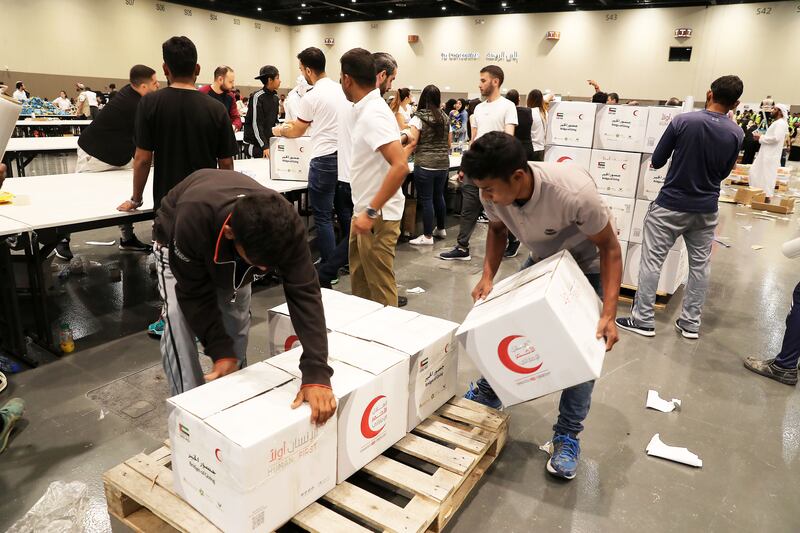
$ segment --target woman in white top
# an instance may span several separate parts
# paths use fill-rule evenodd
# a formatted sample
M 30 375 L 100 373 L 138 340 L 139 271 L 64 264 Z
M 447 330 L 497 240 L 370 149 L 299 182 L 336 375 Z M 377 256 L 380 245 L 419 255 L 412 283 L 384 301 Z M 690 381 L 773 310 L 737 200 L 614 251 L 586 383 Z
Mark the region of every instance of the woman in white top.
M 67 96 L 66 91 L 61 90 L 59 96 L 52 101 L 53 104 L 57 106 L 60 110 L 68 112 L 72 109 L 73 105 L 69 98 Z
M 399 127 L 401 131 L 407 129 L 412 116 L 411 109 L 411 94 L 409 88 L 402 88 L 397 91 L 396 95 L 391 102 L 390 107 L 395 115 Z
M 544 100 L 542 92 L 538 89 L 534 89 L 528 94 L 527 101 L 527 105 L 532 111 L 531 137 L 534 151 L 534 161 L 544 161 L 544 151 L 546 134 L 547 114 L 544 104 Z

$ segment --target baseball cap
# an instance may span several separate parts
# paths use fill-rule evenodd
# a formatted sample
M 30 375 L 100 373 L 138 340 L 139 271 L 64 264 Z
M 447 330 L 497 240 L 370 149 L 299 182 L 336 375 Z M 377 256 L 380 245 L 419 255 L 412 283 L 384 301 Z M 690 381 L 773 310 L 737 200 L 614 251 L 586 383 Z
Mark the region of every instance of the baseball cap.
M 259 75 L 254 78 L 255 79 L 260 80 L 267 77 L 267 75 L 270 69 L 275 67 L 271 65 L 264 65 L 266 66 L 262 66 L 259 72 Z

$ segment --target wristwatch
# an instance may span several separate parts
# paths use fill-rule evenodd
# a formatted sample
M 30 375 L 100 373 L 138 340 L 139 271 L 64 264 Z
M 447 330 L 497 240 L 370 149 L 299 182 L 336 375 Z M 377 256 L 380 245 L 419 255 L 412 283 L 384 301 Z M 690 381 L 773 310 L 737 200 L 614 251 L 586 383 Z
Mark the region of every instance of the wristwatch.
M 380 210 L 373 209 L 373 208 L 368 206 L 365 211 L 369 219 L 377 219 L 380 215 Z
M 129 200 L 134 207 L 137 208 L 141 207 L 143 204 L 143 200 L 135 201 L 132 196 L 130 200 Z

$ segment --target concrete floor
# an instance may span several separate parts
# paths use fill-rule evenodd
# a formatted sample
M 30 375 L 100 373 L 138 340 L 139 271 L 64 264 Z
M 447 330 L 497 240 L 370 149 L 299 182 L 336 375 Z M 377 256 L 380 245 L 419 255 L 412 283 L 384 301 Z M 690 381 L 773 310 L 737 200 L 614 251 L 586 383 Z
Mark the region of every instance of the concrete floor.
M 749 354 L 769 355 L 778 352 L 793 286 L 797 283 L 797 264 L 782 257 L 778 245 L 798 232 L 796 221 L 758 219 L 749 209 L 722 204 L 718 236 L 733 244 L 730 249 L 715 245 L 711 281 L 700 341 L 683 340 L 671 327 L 679 311 L 679 298 L 658 314 L 658 335 L 652 340 L 621 332 L 622 340 L 607 357 L 582 440 L 582 461 L 577 479 L 566 484 L 545 474 L 546 455 L 537 447 L 551 438 L 551 427 L 557 413 L 558 394 L 511 408 L 511 439 L 503 453 L 451 524 L 450 531 L 522 532 L 527 531 L 800 531 L 800 518 L 795 507 L 800 485 L 800 397 L 795 390 L 744 371 L 740 359 Z M 67 279 L 54 304 L 76 331 L 77 352 L 59 360 L 10 377 L 9 389 L 0 395 L 0 402 L 17 395 L 27 400 L 27 415 L 0 461 L 0 530 L 4 530 L 30 508 L 53 480 L 82 480 L 89 485 L 91 501 L 90 531 L 106 531 L 109 526 L 100 474 L 136 453 L 156 449 L 167 435 L 163 405 L 167 390 L 161 377 L 158 347 L 142 330 L 157 315 L 157 294 L 144 257 L 120 253 L 114 248 L 79 246 L 86 240 L 108 240 L 118 237 L 113 229 L 72 236 L 76 253 L 100 262 L 121 261 L 124 281 L 110 284 L 103 269 Z M 427 293 L 409 296 L 409 309 L 460 322 L 470 308 L 469 293 L 481 270 L 485 227 L 474 236 L 473 262 L 452 264 L 434 258 L 442 243 L 433 250 L 398 246 L 397 279 L 408 288 L 421 285 Z M 266 309 L 283 301 L 281 288 L 273 287 L 254 294 L 251 361 L 265 358 Z M 704 460 L 704 468 L 697 469 L 646 456 L 645 447 L 655 432 L 668 444 L 686 446 Z M 681 413 L 664 414 L 644 408 L 646 392 L 651 388 L 684 401 Z M 477 377 L 473 364 L 464 356 L 459 373 L 461 389 Z M 514 272 L 524 259 L 521 255 L 502 264 L 501 277 Z M 344 277 L 338 290 L 349 290 L 348 279 Z M 138 226 L 140 237 L 146 236 L 145 224 Z

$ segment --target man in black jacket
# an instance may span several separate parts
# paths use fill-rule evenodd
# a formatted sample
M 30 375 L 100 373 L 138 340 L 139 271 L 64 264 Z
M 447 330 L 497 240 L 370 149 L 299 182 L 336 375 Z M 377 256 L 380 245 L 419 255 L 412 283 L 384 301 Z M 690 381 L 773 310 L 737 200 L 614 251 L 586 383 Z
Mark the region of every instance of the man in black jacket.
M 306 238 L 305 227 L 293 206 L 278 193 L 235 171 L 204 169 L 193 173 L 172 189 L 162 201 L 154 222 L 155 250 L 160 292 L 164 302 L 166 326 L 161 341 L 162 360 L 172 394 L 177 394 L 245 367 L 250 318 L 251 282 L 258 273 L 274 268 L 280 272 L 292 323 L 304 350 L 301 358 L 302 386 L 294 402 L 295 408 L 306 400 L 312 408 L 312 420 L 321 424 L 335 412 L 336 403 L 330 387 L 331 368 L 327 365 L 327 334 L 319 286 Z M 213 370 L 204 376 L 201 369 L 195 337 L 203 344 L 205 354 L 214 360 Z
M 249 110 L 245 118 L 244 131 L 244 140 L 248 154 L 255 158 L 269 158 L 269 141 L 272 136 L 272 128 L 278 123 L 279 105 L 279 100 L 276 92 L 280 85 L 279 71 L 276 67 L 268 65 L 261 68 L 259 75 L 255 79 L 260 80 L 263 85 L 263 88 L 251 94 L 249 102 Z
M 76 172 L 102 172 L 112 170 L 131 169 L 135 151 L 134 134 L 136 114 L 139 102 L 143 96 L 159 88 L 155 70 L 145 65 L 135 65 L 130 69 L 129 78 L 130 83 L 115 94 L 119 97 L 106 105 L 96 119 L 82 132 L 78 141 Z M 119 225 L 121 235 L 119 249 L 123 250 L 149 253 L 153 250 L 150 245 L 141 242 L 134 233 L 132 223 Z M 73 258 L 69 245 L 70 236 L 66 234 L 56 246 L 56 252 L 59 258 L 67 260 Z

